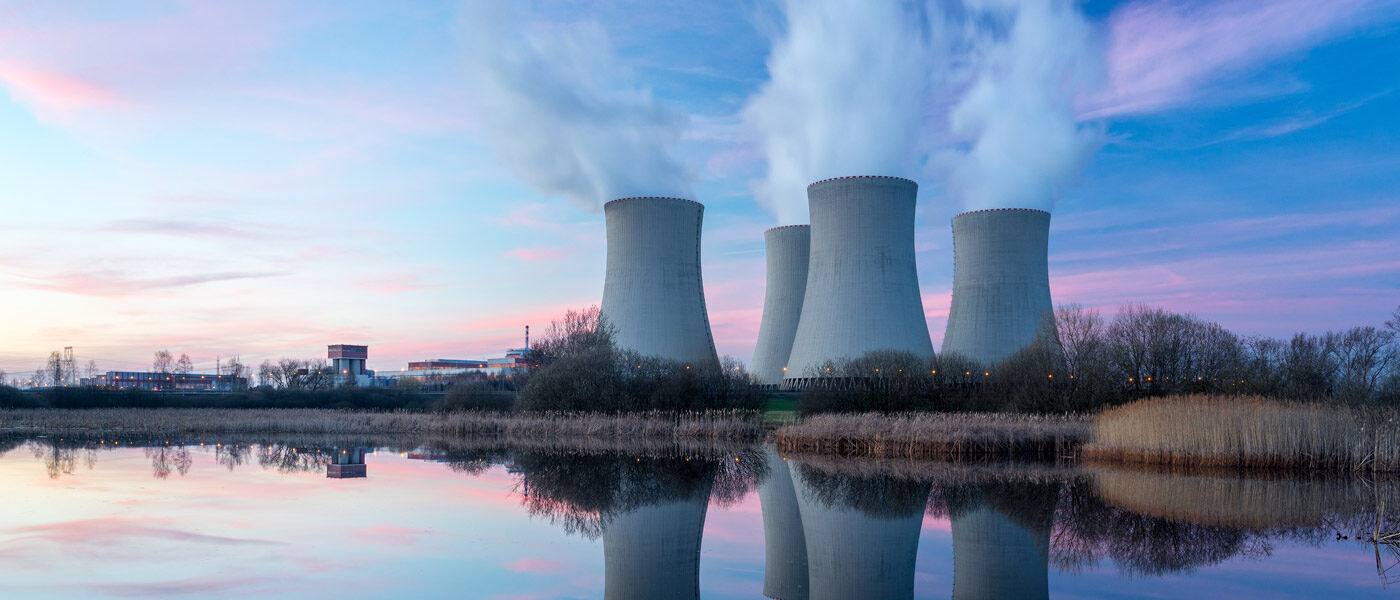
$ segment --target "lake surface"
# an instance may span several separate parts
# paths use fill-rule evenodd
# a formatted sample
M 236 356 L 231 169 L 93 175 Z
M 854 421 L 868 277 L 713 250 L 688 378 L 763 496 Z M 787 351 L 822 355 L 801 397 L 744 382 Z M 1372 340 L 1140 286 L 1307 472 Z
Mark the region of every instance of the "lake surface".
M 366 440 L 126 440 L 97 438 L 0 439 L 0 598 L 229 597 L 336 598 L 1040 598 L 1393 597 L 1400 593 L 1400 554 L 1367 541 L 1376 526 L 1377 498 L 1398 499 L 1395 481 L 1164 474 L 1112 468 L 1014 464 L 947 464 L 784 457 L 765 447 L 607 452 L 564 452 L 463 444 L 424 445 Z

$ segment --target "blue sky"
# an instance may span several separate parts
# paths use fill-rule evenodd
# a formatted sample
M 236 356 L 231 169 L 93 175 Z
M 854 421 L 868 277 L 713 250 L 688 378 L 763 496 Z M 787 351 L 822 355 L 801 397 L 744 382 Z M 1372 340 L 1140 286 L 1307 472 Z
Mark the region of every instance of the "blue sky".
M 762 230 L 801 219 L 801 198 L 774 182 L 775 148 L 857 136 L 850 146 L 800 161 L 790 180 L 879 169 L 919 181 L 918 260 L 930 333 L 941 341 L 952 278 L 950 216 L 988 201 L 976 186 L 1003 173 L 1011 155 L 973 151 L 989 135 L 956 120 L 1055 126 L 1014 128 L 999 147 L 1067 160 L 1014 171 L 1053 213 L 1050 267 L 1055 302 L 1081 302 L 1109 313 L 1125 302 L 1144 302 L 1213 319 L 1241 333 L 1272 335 L 1381 323 L 1400 300 L 1400 3 L 1392 1 L 1089 2 L 986 0 L 922 4 L 607 2 L 516 2 L 493 13 L 477 3 L 0 2 L 0 309 L 0 370 L 33 370 L 50 351 L 70 346 L 105 369 L 147 366 L 156 348 L 189 353 L 202 369 L 231 354 L 255 364 L 266 358 L 323 356 L 326 343 L 369 343 L 372 367 L 393 368 L 426 357 L 484 357 L 518 344 L 524 324 L 539 329 L 562 310 L 597 303 L 601 296 L 605 230 L 591 190 L 676 186 L 706 205 L 703 278 L 719 351 L 748 360 L 762 311 Z M 605 173 L 580 189 L 541 175 L 539 148 L 548 166 L 570 157 Z M 971 98 L 979 84 L 1041 98 L 1028 114 Z M 910 69 L 930 74 L 918 94 L 842 95 L 852 85 L 896 85 Z M 760 99 L 793 83 L 805 96 L 772 118 Z M 801 10 L 830 14 L 814 48 L 801 45 Z M 501 85 L 548 86 L 583 91 L 561 103 L 543 94 L 512 95 Z M 563 119 L 558 107 L 607 110 L 617 124 Z M 1013 22 L 1058 50 L 1052 55 L 1016 44 Z M 834 59 L 869 50 L 879 64 L 844 70 Z M 517 59 L 533 50 L 563 67 L 520 70 Z M 625 172 L 639 155 L 659 161 L 644 174 Z M 830 64 L 810 86 L 802 76 Z M 924 45 L 894 45 L 904 34 Z

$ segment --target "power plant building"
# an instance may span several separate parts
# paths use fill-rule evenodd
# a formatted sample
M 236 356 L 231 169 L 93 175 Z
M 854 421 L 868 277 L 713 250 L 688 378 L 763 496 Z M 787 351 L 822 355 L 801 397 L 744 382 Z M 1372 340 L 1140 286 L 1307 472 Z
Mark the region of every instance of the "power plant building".
M 679 361 L 691 366 L 717 368 L 718 360 L 708 320 L 701 275 L 700 250 L 703 204 L 686 199 L 653 197 L 637 197 L 609 201 L 604 207 L 607 235 L 607 258 L 601 314 L 614 329 L 618 347 L 647 355 Z
M 1053 312 L 1048 279 L 1048 240 L 1050 213 L 1031 209 L 993 209 L 962 213 L 952 219 L 955 262 L 953 296 L 942 347 L 942 353 L 957 353 L 986 365 L 998 363 L 1031 343 Z
M 785 384 L 800 387 L 828 361 L 856 358 L 873 350 L 907 351 L 920 356 L 934 356 L 923 309 L 915 261 L 914 224 L 917 184 L 907 179 L 879 176 L 858 176 L 819 181 L 808 186 L 810 214 L 810 256 L 801 314 L 786 367 Z
M 766 282 L 763 314 L 749 375 L 759 384 L 773 386 L 782 385 L 802 309 L 805 290 L 807 285 L 811 229 L 809 225 L 792 225 L 769 229 L 764 233 L 766 261 Z

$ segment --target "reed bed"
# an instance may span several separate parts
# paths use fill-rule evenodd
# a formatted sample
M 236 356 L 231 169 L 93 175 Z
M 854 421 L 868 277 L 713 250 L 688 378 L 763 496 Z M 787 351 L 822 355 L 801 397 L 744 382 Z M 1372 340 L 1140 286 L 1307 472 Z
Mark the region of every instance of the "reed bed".
M 1338 472 L 1400 472 L 1400 442 L 1395 434 L 1400 415 L 1398 410 L 1327 404 L 1284 402 L 1258 397 L 1197 395 L 1143 400 L 1103 412 L 1094 421 L 1092 441 L 1082 449 L 1085 459 L 1181 467 L 1221 467 L 1280 470 L 1318 470 Z
M 775 432 L 774 441 L 779 452 L 871 457 L 938 459 L 963 459 L 995 456 L 1050 459 L 1072 456 L 1079 445 L 1089 436 L 1090 424 L 1086 417 L 983 413 L 908 413 L 896 414 L 862 413 L 858 414 L 828 414 L 809 417 L 800 423 L 781 427 Z
M 103 432 L 132 435 L 284 434 L 303 435 L 411 435 L 458 438 L 469 437 L 514 440 L 544 440 L 553 443 L 647 439 L 658 442 L 757 442 L 765 436 L 758 411 L 653 412 L 613 415 L 587 413 L 522 413 L 465 412 L 444 414 L 401 412 L 360 412 L 313 409 L 126 409 L 74 410 L 30 409 L 0 410 L 0 432 L 29 433 Z

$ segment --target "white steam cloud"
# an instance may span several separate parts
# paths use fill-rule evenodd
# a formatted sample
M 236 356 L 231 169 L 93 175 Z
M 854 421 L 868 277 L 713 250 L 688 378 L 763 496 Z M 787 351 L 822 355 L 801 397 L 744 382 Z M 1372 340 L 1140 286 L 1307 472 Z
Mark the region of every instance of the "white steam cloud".
M 766 177 L 755 183 L 755 196 L 783 223 L 806 222 L 806 187 L 809 182 L 835 176 L 877 174 L 916 177 L 921 169 L 946 181 L 955 198 L 969 209 L 1005 207 L 1050 209 L 1063 187 L 1076 183 L 1102 142 L 1101 129 L 1076 121 L 1072 100 L 1094 82 L 1102 59 L 1095 46 L 1095 32 L 1071 0 L 924 0 L 904 3 L 843 0 L 785 0 L 786 30 L 774 41 L 768 64 L 770 80 L 751 98 L 742 115 L 759 136 L 767 165 Z
M 967 0 L 968 8 L 994 23 L 1001 23 L 1002 32 L 982 30 L 975 45 L 980 55 L 975 63 L 975 80 L 950 113 L 951 133 L 970 141 L 970 147 L 953 157 L 949 176 L 951 187 L 969 210 L 1006 207 L 1051 209 L 1062 188 L 1076 184 L 1102 143 L 1102 129 L 1076 122 L 1073 99 L 1095 81 L 1102 56 L 1095 51 L 1093 30 L 1070 0 Z
M 569 25 L 515 35 L 500 2 L 473 1 L 462 4 L 459 32 L 481 124 L 497 153 L 522 180 L 544 194 L 564 196 L 590 210 L 597 211 L 603 203 L 613 198 L 648 195 L 691 197 L 693 173 L 674 156 L 674 149 L 688 125 L 688 116 L 657 101 L 649 92 L 628 82 L 627 73 L 617 65 L 603 30 L 593 25 Z
M 755 183 L 755 196 L 784 223 L 807 222 L 807 184 L 821 179 L 851 175 L 888 175 L 912 177 L 918 163 L 915 148 L 923 103 L 930 80 L 927 65 L 933 50 L 917 9 L 897 2 L 854 0 L 785 0 L 787 25 L 784 37 L 775 41 L 768 62 L 770 79 L 743 109 L 744 122 L 761 138 L 768 169 L 766 178 Z

